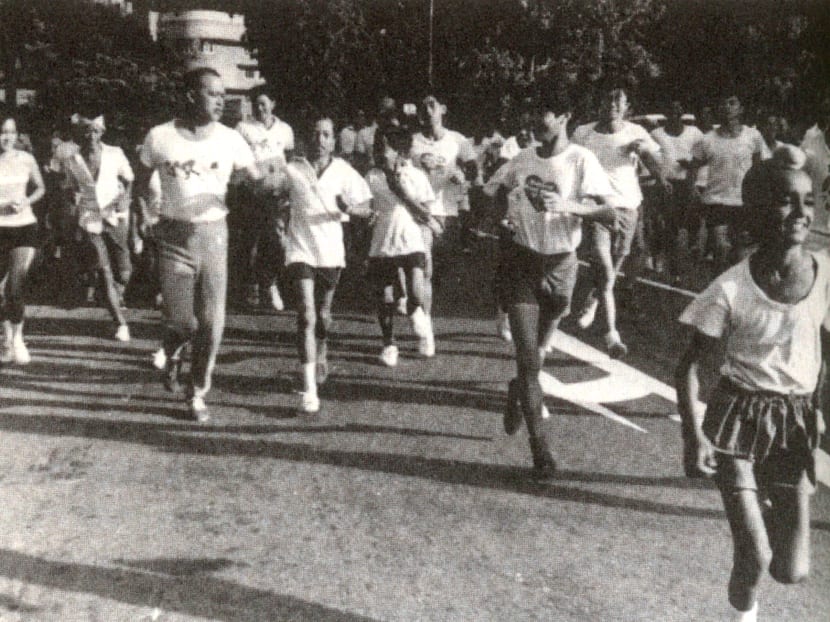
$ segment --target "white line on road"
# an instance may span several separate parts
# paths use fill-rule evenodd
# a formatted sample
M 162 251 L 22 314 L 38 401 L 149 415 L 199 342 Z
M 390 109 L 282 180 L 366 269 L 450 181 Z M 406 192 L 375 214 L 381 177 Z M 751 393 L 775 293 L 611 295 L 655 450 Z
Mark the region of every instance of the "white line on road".
M 609 374 L 606 378 L 578 383 L 562 383 L 546 372 L 540 372 L 540 381 L 544 393 L 575 404 L 590 411 L 644 433 L 648 431 L 602 405 L 640 398 L 652 394 L 659 396 L 676 405 L 676 392 L 674 388 L 618 360 L 611 359 L 604 353 L 562 331 L 557 331 L 552 344 L 554 348 L 573 358 L 589 364 Z M 819 481 L 830 488 L 830 454 L 819 448 L 816 453 L 816 476 Z M 675 413 L 667 418 L 679 422 L 679 417 Z M 704 404 L 700 401 L 697 406 L 704 408 Z

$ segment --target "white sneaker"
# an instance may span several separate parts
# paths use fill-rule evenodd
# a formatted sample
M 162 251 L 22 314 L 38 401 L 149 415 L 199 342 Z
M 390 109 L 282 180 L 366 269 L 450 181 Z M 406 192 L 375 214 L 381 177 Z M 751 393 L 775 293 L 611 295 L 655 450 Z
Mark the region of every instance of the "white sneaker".
M 410 317 L 412 328 L 415 335 L 422 339 L 427 337 L 431 332 L 431 328 L 429 320 L 422 307 L 418 306 L 413 312 Z
M 428 330 L 424 336 L 420 337 L 419 341 L 418 350 L 420 355 L 427 358 L 435 357 L 435 342 L 431 319 L 431 318 L 425 314 Z
M 209 412 L 203 397 L 195 396 L 190 399 L 190 408 L 191 414 L 194 420 L 200 423 L 206 423 L 210 420 Z
M 399 352 L 396 345 L 389 345 L 384 347 L 379 357 L 379 359 L 382 363 L 388 367 L 394 367 L 397 365 Z
M 582 310 L 577 321 L 579 327 L 584 330 L 589 328 L 593 324 L 598 307 L 600 301 L 596 298 L 593 298 Z
M 320 408 L 320 400 L 316 393 L 306 392 L 300 392 L 301 399 L 300 410 L 306 414 L 314 414 L 319 412 Z
M 128 325 L 122 323 L 118 328 L 115 334 L 115 340 L 122 342 L 130 342 L 130 334 Z
M 512 334 L 510 326 L 508 314 L 500 312 L 497 321 L 497 332 L 503 341 L 510 343 L 512 342 Z
M 282 311 L 284 308 L 284 302 L 281 297 L 279 289 L 276 284 L 272 284 L 269 288 L 269 294 L 272 308 L 277 311 Z
M 13 362 L 19 365 L 28 365 L 31 361 L 31 357 L 26 345 L 22 339 L 14 340 L 12 347 Z
M 158 370 L 162 370 L 166 368 L 167 358 L 164 348 L 162 347 L 155 352 L 152 357 L 152 363 L 154 368 Z

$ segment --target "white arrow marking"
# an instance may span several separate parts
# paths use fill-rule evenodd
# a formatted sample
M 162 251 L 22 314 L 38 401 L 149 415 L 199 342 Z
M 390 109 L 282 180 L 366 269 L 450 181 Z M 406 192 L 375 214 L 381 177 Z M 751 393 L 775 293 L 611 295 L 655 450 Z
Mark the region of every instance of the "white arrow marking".
M 648 431 L 601 405 L 635 399 L 654 393 L 676 405 L 676 392 L 674 388 L 618 360 L 610 359 L 607 354 L 602 352 L 566 333 L 557 330 L 551 346 L 573 358 L 589 364 L 608 373 L 609 377 L 578 383 L 563 383 L 544 371 L 540 372 L 540 383 L 544 393 L 575 404 L 585 409 L 644 433 Z M 830 454 L 819 448 L 816 454 L 816 479 L 830 488 Z M 669 418 L 679 422 L 679 416 L 674 412 Z M 705 404 L 698 402 L 699 408 L 705 408 Z M 585 396 L 590 396 L 592 400 L 587 400 Z

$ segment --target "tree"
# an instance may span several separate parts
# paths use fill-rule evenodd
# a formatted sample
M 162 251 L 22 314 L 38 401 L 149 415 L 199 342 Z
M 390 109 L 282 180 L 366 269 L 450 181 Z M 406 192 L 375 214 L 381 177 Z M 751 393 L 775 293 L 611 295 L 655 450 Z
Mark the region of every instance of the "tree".
M 135 140 L 152 124 L 169 117 L 180 101 L 178 61 L 149 38 L 146 23 L 137 16 L 124 16 L 115 8 L 83 0 L 7 0 L 0 4 L 0 37 L 3 68 L 15 64 L 16 72 L 5 71 L 6 83 L 24 83 L 37 91 L 33 119 L 43 133 L 59 119 L 85 108 L 106 114 L 108 128 Z

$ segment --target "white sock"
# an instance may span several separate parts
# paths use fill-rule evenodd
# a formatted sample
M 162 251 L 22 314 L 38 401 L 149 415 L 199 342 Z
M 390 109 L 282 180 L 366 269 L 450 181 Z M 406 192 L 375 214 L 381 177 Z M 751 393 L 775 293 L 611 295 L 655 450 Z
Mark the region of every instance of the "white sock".
M 302 365 L 303 371 L 303 378 L 304 392 L 316 395 L 317 394 L 316 379 L 316 363 L 305 363 Z
M 23 322 L 18 323 L 12 323 L 11 326 L 13 338 L 13 342 L 23 342 Z

